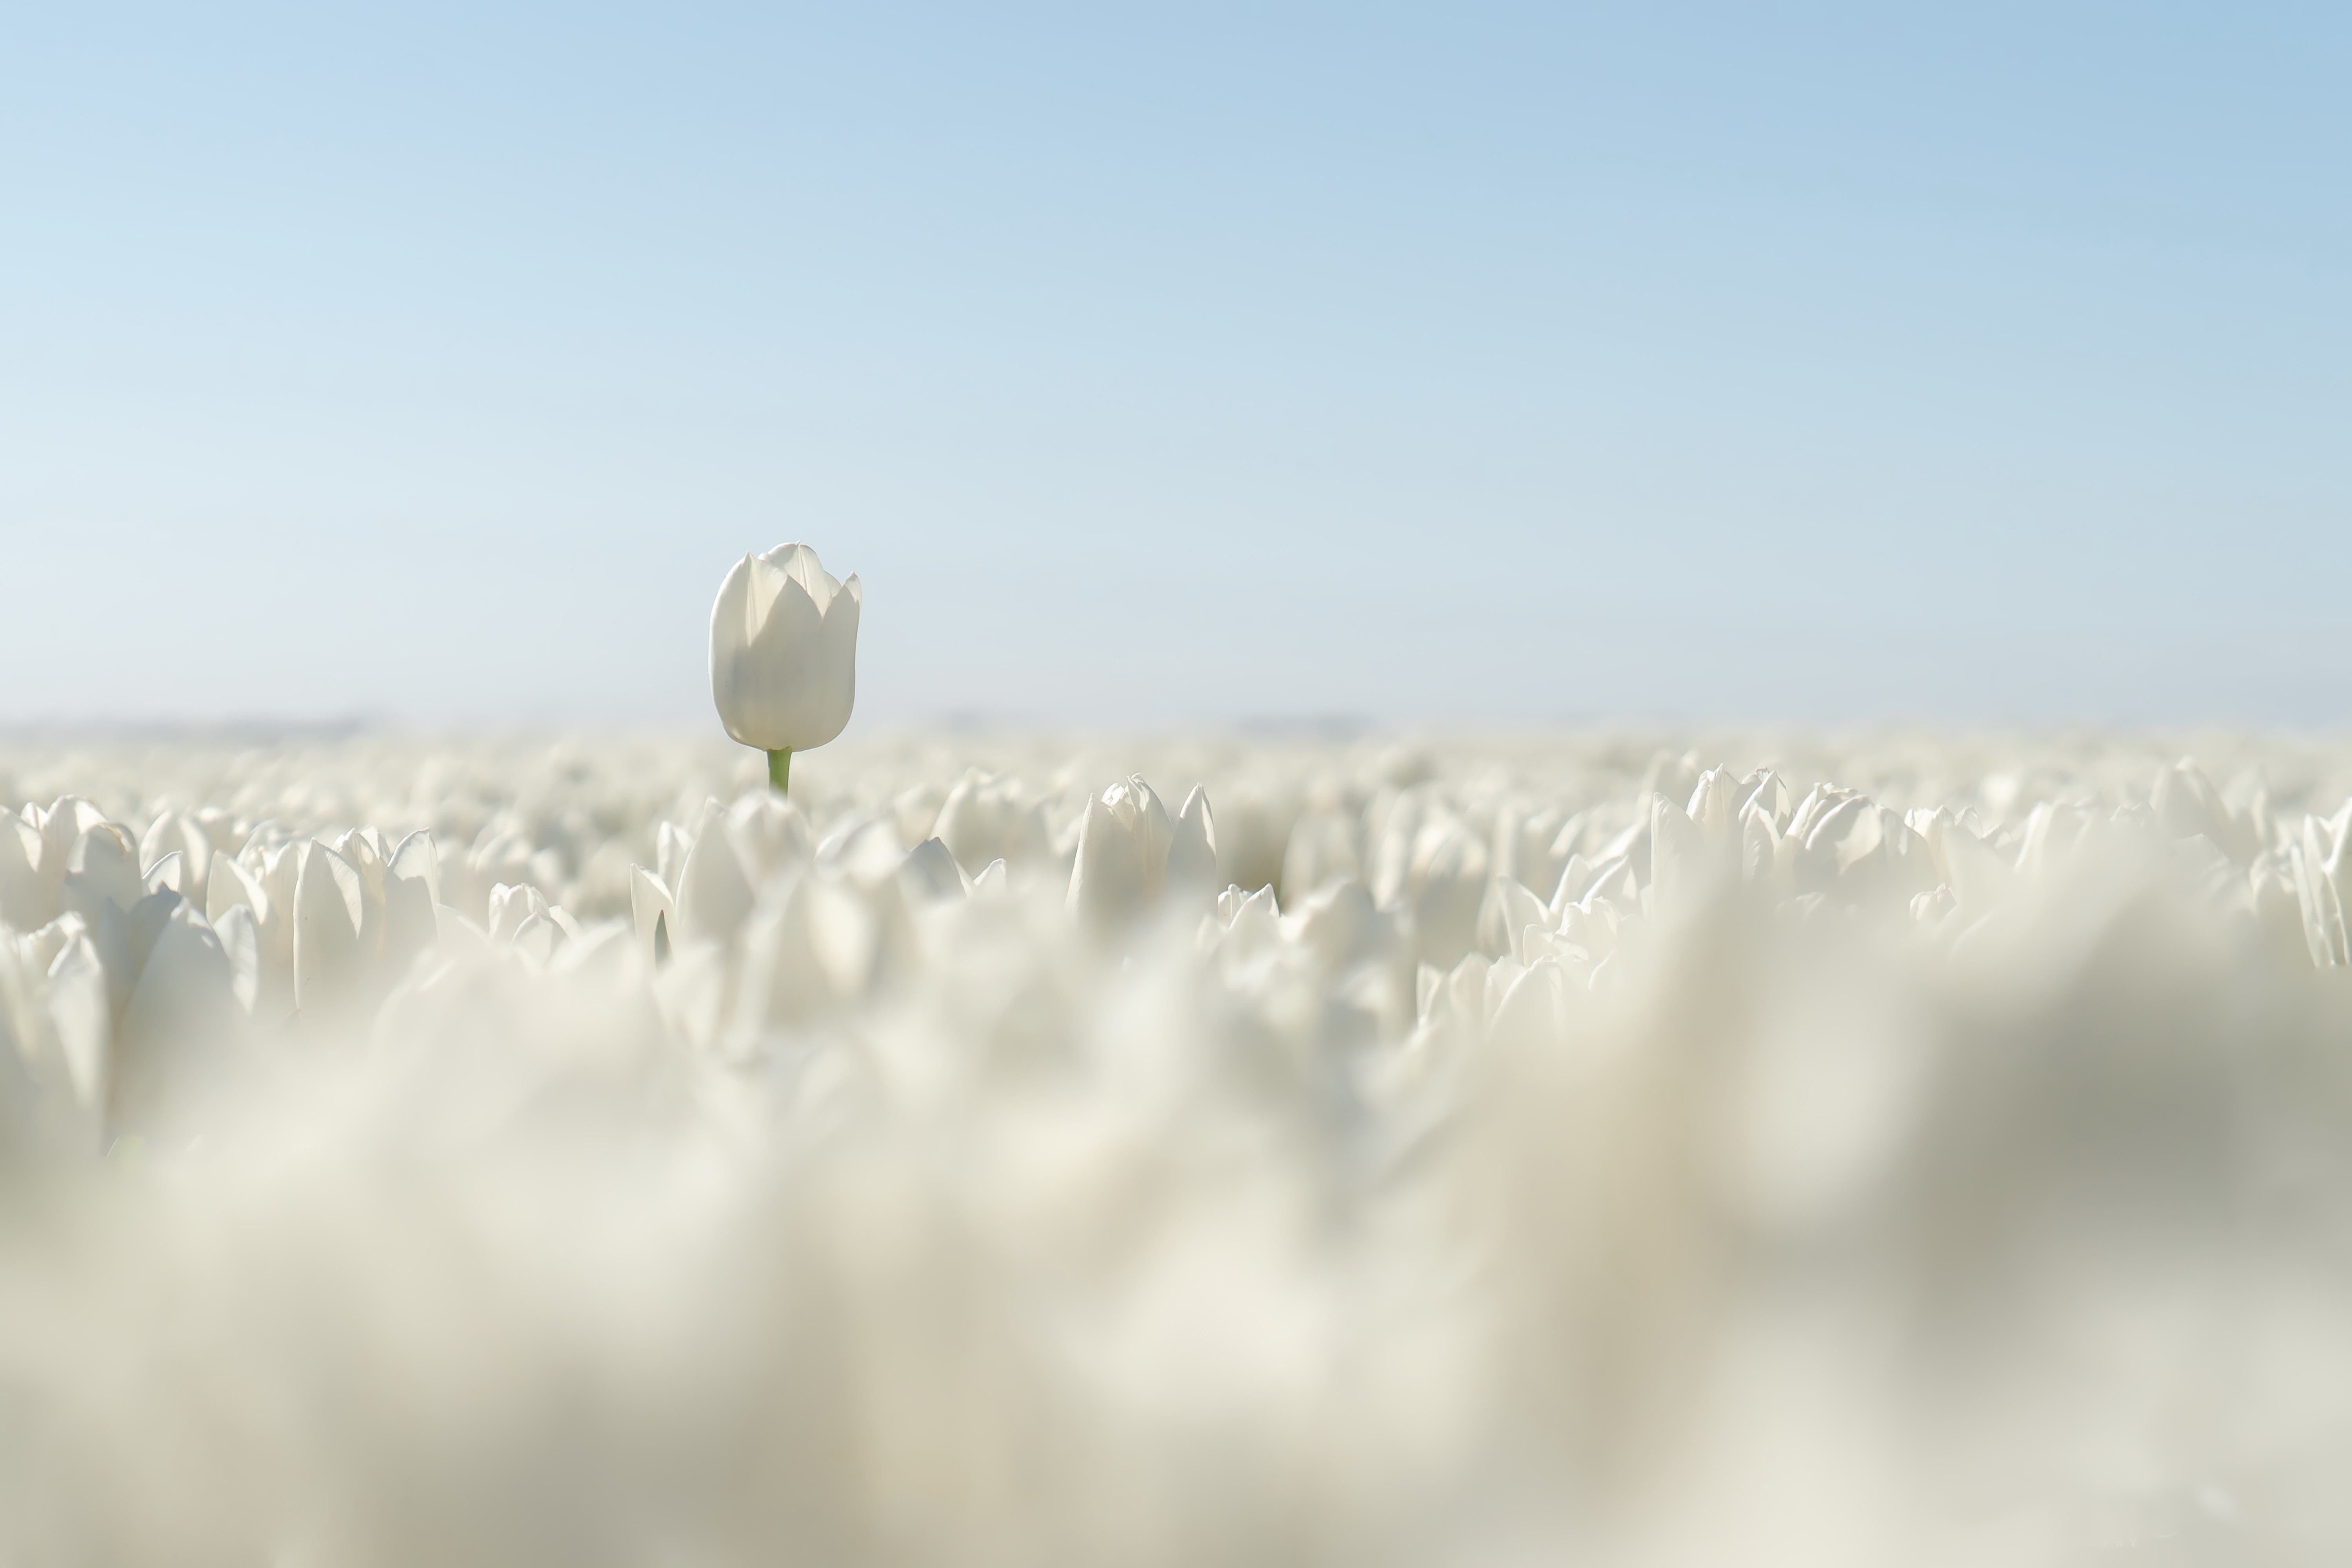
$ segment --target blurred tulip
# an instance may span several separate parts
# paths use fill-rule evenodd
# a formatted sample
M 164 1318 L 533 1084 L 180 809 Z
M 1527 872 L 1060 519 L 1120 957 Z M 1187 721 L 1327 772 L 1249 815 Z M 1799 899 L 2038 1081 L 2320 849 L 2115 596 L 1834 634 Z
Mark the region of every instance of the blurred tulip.
M 1174 830 L 1163 804 L 1139 774 L 1112 785 L 1087 803 L 1067 900 L 1068 905 L 1098 926 L 1109 926 L 1138 913 L 1160 899 L 1166 883 Z

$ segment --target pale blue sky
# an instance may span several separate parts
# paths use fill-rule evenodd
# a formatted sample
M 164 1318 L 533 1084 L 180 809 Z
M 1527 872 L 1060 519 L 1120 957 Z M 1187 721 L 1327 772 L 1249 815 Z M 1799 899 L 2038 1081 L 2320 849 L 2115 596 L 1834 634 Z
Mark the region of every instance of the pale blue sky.
M 1579 717 L 2343 721 L 2352 711 L 2352 11 L 2323 5 L 1034 6 L 17 5 L 0 33 L 0 719 L 373 715 L 402 721 L 705 721 L 709 601 L 735 555 L 797 537 L 866 581 L 860 721 L 958 714 L 1145 725 L 1345 712 L 1399 722 Z

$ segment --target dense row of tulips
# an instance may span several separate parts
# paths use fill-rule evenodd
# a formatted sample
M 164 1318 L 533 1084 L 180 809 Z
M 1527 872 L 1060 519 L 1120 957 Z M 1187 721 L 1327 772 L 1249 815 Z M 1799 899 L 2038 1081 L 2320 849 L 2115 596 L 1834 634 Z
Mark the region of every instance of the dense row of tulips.
M 19 1561 L 442 1563 L 1611 1561 L 1834 1563 L 2319 1560 L 2352 1540 L 2334 1472 L 2352 1437 L 2352 994 L 2345 984 L 2352 754 L 2215 742 L 2213 773 L 2130 742 L 1762 742 L 1222 743 L 1107 751 L 970 738 L 833 747 L 776 793 L 759 756 L 624 738 L 538 748 L 352 742 L 241 750 L 18 747 L 0 759 L 0 1554 Z

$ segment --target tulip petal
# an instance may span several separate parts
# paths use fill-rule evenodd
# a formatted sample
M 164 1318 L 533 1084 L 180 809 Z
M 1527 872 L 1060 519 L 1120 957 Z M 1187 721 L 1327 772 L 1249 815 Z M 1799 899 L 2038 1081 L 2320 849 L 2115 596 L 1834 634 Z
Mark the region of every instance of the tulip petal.
M 806 710 L 818 659 L 816 650 L 824 619 L 804 588 L 795 579 L 771 574 L 777 585 L 764 617 L 743 646 L 730 652 L 713 640 L 714 693 L 726 731 L 740 742 L 769 751 L 797 750 L 823 741 L 811 738 L 810 716 Z M 754 568 L 766 573 L 765 564 L 754 559 Z
M 800 584 L 822 614 L 843 585 L 824 570 L 815 551 L 805 544 L 795 542 L 777 546 L 759 559 Z
M 1166 860 L 1166 884 L 1171 895 L 1204 906 L 1215 889 L 1217 860 L 1213 817 L 1204 787 L 1196 785 L 1187 797 L 1173 826 Z
M 1067 898 L 1067 906 L 1101 929 L 1135 914 L 1151 895 L 1137 832 L 1119 818 L 1108 796 L 1124 786 L 1113 786 L 1113 790 L 1089 799 L 1081 824 Z
M 51 916 L 37 868 L 41 848 L 40 836 L 31 826 L 14 816 L 0 812 L 0 922 L 28 931 L 45 924 Z
M 233 856 L 216 855 L 210 868 L 205 901 L 206 916 L 216 925 L 230 909 L 241 905 L 251 908 L 257 922 L 266 921 L 271 904 L 260 883 Z
M 260 933 L 251 907 L 237 903 L 212 922 L 230 967 L 232 994 L 243 1012 L 251 1016 L 259 1001 L 261 983 Z
M 47 972 L 50 1012 L 78 1101 L 88 1112 L 100 1112 L 108 1097 L 111 1037 L 110 1011 L 106 975 L 96 949 L 87 935 L 76 935 L 59 952 Z
M 149 1126 L 164 1113 L 164 1101 L 187 1089 L 210 1055 L 222 1047 L 236 1009 L 232 965 L 215 931 L 184 900 L 173 900 L 154 939 L 118 1029 L 110 1096 L 115 1116 L 122 1125 Z
M 730 942 L 754 903 L 753 892 L 723 825 L 723 816 L 713 805 L 702 812 L 694 847 L 688 854 L 677 893 L 677 933 L 683 942 Z
M 359 978 L 361 927 L 365 901 L 358 872 L 325 845 L 306 839 L 299 847 L 294 893 L 293 973 L 297 1010 L 314 1015 L 351 1000 Z
M 650 968 L 664 956 L 656 939 L 657 929 L 676 921 L 676 902 L 667 888 L 652 873 L 640 867 L 632 868 L 630 886 L 633 922 L 642 955 Z

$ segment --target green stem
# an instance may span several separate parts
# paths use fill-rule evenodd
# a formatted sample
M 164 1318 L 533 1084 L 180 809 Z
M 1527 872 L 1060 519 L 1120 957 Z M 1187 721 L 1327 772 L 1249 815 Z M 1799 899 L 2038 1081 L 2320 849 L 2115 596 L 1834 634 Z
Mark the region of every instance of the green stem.
M 780 794 L 788 793 L 789 768 L 792 753 L 789 749 L 769 751 L 769 778 L 772 788 Z

